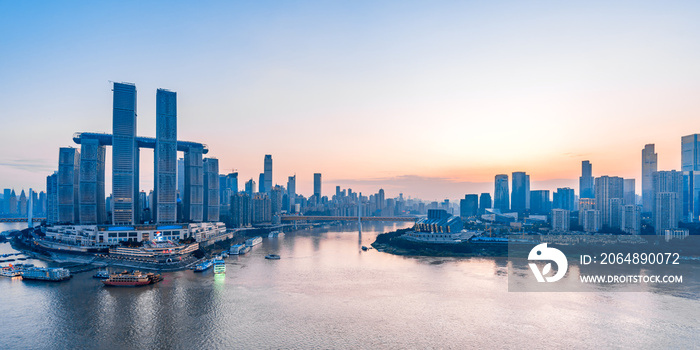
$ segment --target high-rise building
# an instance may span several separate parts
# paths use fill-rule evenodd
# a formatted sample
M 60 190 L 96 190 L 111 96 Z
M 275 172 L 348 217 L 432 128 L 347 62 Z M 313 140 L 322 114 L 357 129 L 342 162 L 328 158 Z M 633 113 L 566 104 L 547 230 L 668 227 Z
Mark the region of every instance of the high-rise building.
M 594 233 L 600 231 L 602 227 L 602 223 L 601 212 L 600 210 L 589 209 L 581 212 L 582 216 L 583 224 L 582 224 L 584 232 Z
M 177 113 L 176 92 L 158 89 L 156 95 L 156 141 L 154 153 L 154 201 L 153 205 L 156 223 L 177 223 L 177 174 L 178 170 L 177 153 Z
M 657 233 L 663 232 L 663 230 L 677 228 L 679 222 L 682 218 L 683 196 L 683 179 L 682 172 L 674 171 L 660 171 L 654 172 L 652 176 L 654 207 L 652 213 L 654 220 L 654 225 Z
M 214 158 L 205 158 L 203 161 L 203 189 L 204 187 L 203 196 L 203 221 L 214 222 L 219 221 L 219 210 L 220 206 L 219 191 L 219 166 L 218 159 Z
M 595 208 L 595 199 L 593 198 L 581 198 L 579 199 L 578 212 L 579 210 L 578 219 L 578 224 L 583 226 L 584 222 L 584 218 L 583 216 L 585 211 L 590 210 L 594 210 Z
M 273 216 L 281 214 L 282 209 L 283 205 L 282 206 L 283 195 L 282 186 L 274 186 L 271 191 L 270 194 L 271 215 Z
M 625 205 L 623 209 L 622 224 L 621 228 L 623 232 L 636 235 L 641 233 L 641 210 L 639 206 L 635 205 Z
M 682 136 L 681 145 L 682 152 L 681 157 L 682 168 L 684 180 L 683 189 L 683 197 L 682 220 L 688 222 L 696 222 L 700 221 L 700 134 Z
M 700 171 L 700 134 L 693 134 L 691 135 L 683 136 L 681 140 L 681 171 Z
M 463 218 L 468 218 L 477 216 L 478 212 L 478 195 L 474 194 L 467 194 L 464 199 L 460 199 L 460 216 Z
M 22 217 L 26 217 L 27 213 L 27 197 L 24 190 L 22 188 L 21 193 L 19 199 L 19 215 Z
M 10 206 L 9 199 L 11 195 L 11 190 L 9 189 L 4 189 L 3 194 L 3 213 L 6 214 L 10 214 Z M 48 182 L 48 177 L 47 180 Z
M 664 232 L 665 230 L 678 228 L 678 209 L 676 205 L 678 196 L 677 192 L 658 192 L 654 194 L 655 204 L 653 215 L 656 235 Z
M 288 203 L 289 213 L 294 212 L 296 201 L 296 175 L 292 176 L 288 176 L 287 188 L 287 193 L 289 204 Z
M 551 209 L 551 203 L 549 194 L 549 190 L 535 190 L 530 192 L 531 196 L 530 203 L 530 213 L 537 215 L 545 215 L 550 213 Z
M 321 173 L 314 173 L 314 194 L 316 197 L 319 203 L 322 195 L 321 193 L 322 177 L 321 179 L 322 175 Z
M 486 210 L 487 209 L 491 209 L 492 205 L 491 197 L 490 193 L 481 193 L 479 200 L 479 215 L 481 215 L 485 214 Z
M 46 184 L 47 192 L 46 214 L 47 220 L 47 224 L 51 225 L 59 222 L 58 207 L 58 172 L 55 172 L 51 175 L 47 176 Z M 8 202 L 9 204 L 9 193 L 7 193 Z
M 266 194 L 262 193 L 256 193 L 252 199 L 251 223 L 255 224 L 270 223 L 271 221 L 271 203 L 270 199 Z
M 655 152 L 655 144 L 647 144 L 642 151 L 642 198 L 643 212 L 648 213 L 653 211 L 654 202 L 653 197 L 653 178 L 652 180 L 653 173 L 657 171 L 657 155 Z
M 529 203 L 530 187 L 530 180 L 529 176 L 524 172 L 513 172 L 512 177 L 511 208 L 512 211 L 515 211 L 521 214 L 525 212 L 530 207 Z
M 609 212 L 610 218 L 607 226 L 613 229 L 622 229 L 624 210 L 624 198 L 609 198 Z
M 568 232 L 570 228 L 570 211 L 565 209 L 552 209 L 552 230 L 559 232 Z
M 250 180 L 245 183 L 245 193 L 247 193 L 252 199 L 254 192 L 255 194 L 255 181 L 251 178 Z
M 180 158 L 178 159 L 177 170 L 177 184 L 178 198 L 183 199 L 184 197 L 185 185 L 185 165 L 184 158 Z
M 139 189 L 139 152 L 136 142 L 137 125 L 136 104 L 136 88 L 133 84 L 114 83 L 113 90 L 113 121 L 112 170 L 113 224 L 138 224 L 138 212 L 136 208 Z
M 574 210 L 575 194 L 573 189 L 567 187 L 565 188 L 559 188 L 554 192 L 553 196 L 553 200 L 552 207 L 555 209 L 564 209 L 570 211 L 570 212 Z
M 590 161 L 586 160 L 582 162 L 582 174 L 579 180 L 579 194 L 580 198 L 594 198 L 594 179 L 592 175 L 592 166 Z
M 231 198 L 231 212 L 230 216 L 231 220 L 230 225 L 235 228 L 242 227 L 246 227 L 250 226 L 251 222 L 251 197 L 246 193 L 235 193 Z
M 269 193 L 272 188 L 272 184 L 273 180 L 272 179 L 273 175 L 272 170 L 273 172 L 272 156 L 268 154 L 269 155 L 265 155 L 264 162 L 264 185 L 262 180 L 260 181 L 260 185 L 264 189 L 259 191 L 262 193 Z
M 620 177 L 603 176 L 595 178 L 595 188 L 596 210 L 599 210 L 601 214 L 602 225 L 605 226 L 619 228 L 619 224 L 611 225 L 611 212 L 610 205 L 611 207 L 610 199 L 616 198 L 620 199 L 620 203 L 624 198 L 624 179 Z
M 13 189 L 10 194 L 9 200 L 10 214 L 14 215 L 15 216 L 19 214 L 16 194 L 14 189 Z
M 58 221 L 62 223 L 75 224 L 79 222 L 79 197 L 80 165 L 80 153 L 77 149 L 62 147 L 59 152 L 58 183 Z
M 200 145 L 194 145 L 189 147 L 185 154 L 184 162 L 185 164 L 185 189 L 183 199 L 183 208 L 185 220 L 191 222 L 203 222 L 204 190 L 203 179 L 204 175 L 203 168 L 203 147 Z
M 635 179 L 624 179 L 624 186 L 623 184 L 624 192 L 624 205 L 634 205 L 636 204 Z
M 265 175 L 264 173 L 260 173 L 259 175 L 258 188 L 258 192 L 261 193 L 266 193 L 266 190 L 264 185 L 265 179 Z
M 503 213 L 510 211 L 509 194 L 508 175 L 504 174 L 495 175 L 494 207 L 494 209 L 498 209 Z
M 105 207 L 105 156 L 106 150 L 104 145 L 100 145 L 99 140 L 95 139 L 86 139 L 81 142 L 79 188 L 79 222 L 84 225 L 95 224 L 104 224 L 107 219 Z

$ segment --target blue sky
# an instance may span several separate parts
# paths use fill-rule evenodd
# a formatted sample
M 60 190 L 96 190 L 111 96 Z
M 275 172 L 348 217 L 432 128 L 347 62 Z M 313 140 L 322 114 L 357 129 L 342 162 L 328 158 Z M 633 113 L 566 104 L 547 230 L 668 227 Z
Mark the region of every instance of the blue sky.
M 274 182 L 284 184 L 287 176 L 297 173 L 299 192 L 310 193 L 314 171 L 324 173 L 324 194 L 330 194 L 336 184 L 373 193 L 383 181 L 391 197 L 401 192 L 429 199 L 454 198 L 491 189 L 494 174 L 527 171 L 540 187 L 552 189 L 563 184 L 577 185 L 581 160 L 591 159 L 595 175 L 615 175 L 639 178 L 641 150 L 646 143 L 656 143 L 661 170 L 679 168 L 681 136 L 699 132 L 700 48 L 699 4 L 690 2 L 410 2 L 128 2 L 17 3 L 0 0 L 0 119 L 6 134 L 0 141 L 0 187 L 44 187 L 45 176 L 57 166 L 58 147 L 72 145 L 71 136 L 76 131 L 111 131 L 111 81 L 128 81 L 138 86 L 139 135 L 155 135 L 155 89 L 164 87 L 178 92 L 179 138 L 207 143 L 213 156 L 219 158 L 222 172 L 238 169 L 241 179 L 256 178 L 262 170 L 264 153 L 274 155 Z M 151 188 L 150 151 L 142 153 L 142 188 Z

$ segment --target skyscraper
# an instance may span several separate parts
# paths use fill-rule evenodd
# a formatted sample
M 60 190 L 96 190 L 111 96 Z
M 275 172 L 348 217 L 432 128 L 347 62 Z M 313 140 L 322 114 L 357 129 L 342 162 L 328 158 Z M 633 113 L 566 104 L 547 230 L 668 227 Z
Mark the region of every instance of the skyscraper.
M 521 214 L 525 212 L 529 207 L 528 198 L 530 194 L 530 182 L 529 176 L 524 172 L 512 172 L 512 177 L 511 209 Z
M 177 112 L 176 93 L 168 90 L 158 89 L 156 95 L 156 143 L 154 153 L 154 202 L 152 206 L 155 211 L 155 223 L 175 223 L 177 219 L 177 173 L 178 169 L 177 154 Z
M 272 165 L 272 156 L 270 155 L 265 155 L 264 162 L 264 191 L 262 190 L 259 192 L 269 193 L 272 188 L 272 181 L 273 183 L 272 177 L 273 175 L 272 170 L 273 172 Z M 262 180 L 259 186 L 263 186 Z
M 657 171 L 657 155 L 654 149 L 654 144 L 647 144 L 642 151 L 642 198 L 643 212 L 647 213 L 653 211 L 654 202 L 653 197 L 653 181 L 652 179 L 653 173 Z
M 553 209 L 564 209 L 570 211 L 570 212 L 574 210 L 575 195 L 573 189 L 567 187 L 565 188 L 559 188 L 554 192 L 553 197 L 553 201 L 552 205 Z
M 185 189 L 183 199 L 183 208 L 185 220 L 191 222 L 203 222 L 204 193 L 203 178 L 203 147 L 199 145 L 194 145 L 189 147 L 185 154 L 184 162 L 185 164 Z
M 570 211 L 565 209 L 552 209 L 552 230 L 559 232 L 565 232 L 569 231 L 570 227 Z
M 590 161 L 586 160 L 582 162 L 582 174 L 579 180 L 579 194 L 580 198 L 594 198 L 594 179 L 592 176 L 592 166 Z
M 139 164 L 139 153 L 136 143 L 137 122 L 136 107 L 136 88 L 133 84 L 114 83 L 113 92 L 113 126 L 112 169 L 113 224 L 135 224 L 139 221 L 136 207 L 139 190 L 138 186 L 139 178 L 138 170 Z
M 495 175 L 494 207 L 494 209 L 499 209 L 503 213 L 508 212 L 510 208 L 509 201 L 509 194 L 508 175 L 504 174 Z
M 219 193 L 219 168 L 218 159 L 214 158 L 205 158 L 203 161 L 203 189 L 204 187 L 203 196 L 204 194 L 203 203 L 203 221 L 214 222 L 219 221 L 219 208 L 220 204 Z
M 624 205 L 635 205 L 636 203 L 636 194 L 635 189 L 636 191 L 636 186 L 635 179 L 624 179 Z
M 59 152 L 58 189 L 58 221 L 62 223 L 75 224 L 79 222 L 79 192 L 80 170 L 80 153 L 77 149 L 62 147 Z
M 683 189 L 683 197 L 682 220 L 689 222 L 696 222 L 700 220 L 700 134 L 682 136 L 681 149 L 682 149 L 681 160 L 684 180 Z
M 47 192 L 47 202 L 46 206 L 47 224 L 51 225 L 55 223 L 59 222 L 58 209 L 58 172 L 55 172 L 51 175 L 47 176 L 46 184 Z M 7 195 L 6 201 L 9 205 L 9 190 L 6 190 Z
M 104 224 L 107 218 L 105 208 L 105 155 L 106 151 L 105 146 L 99 144 L 98 139 L 86 139 L 81 142 L 79 188 L 79 222 L 82 224 Z
M 551 203 L 550 199 L 549 190 L 536 190 L 530 192 L 531 196 L 530 205 L 531 203 L 530 213 L 538 215 L 546 215 L 550 213 L 551 209 Z
M 604 226 L 619 228 L 619 224 L 615 223 L 611 226 L 611 199 L 616 198 L 620 200 L 620 203 L 617 203 L 615 208 L 619 208 L 624 197 L 624 180 L 620 177 L 615 177 L 604 176 L 595 178 L 595 190 L 596 210 L 599 210 L 601 214 L 602 225 Z M 619 212 L 618 215 L 614 218 L 619 218 Z
M 641 234 L 641 210 L 639 206 L 635 205 L 625 205 L 623 211 L 624 213 L 622 217 L 622 231 L 629 234 Z
M 292 176 L 288 176 L 287 188 L 287 194 L 289 202 L 289 211 L 290 213 L 295 212 L 296 196 L 296 175 Z
M 481 193 L 479 200 L 479 215 L 483 215 L 486 211 L 486 209 L 491 209 L 492 205 L 491 197 L 490 193 Z
M 654 172 L 652 176 L 653 192 L 652 196 L 654 204 L 653 211 L 652 211 L 656 233 L 660 233 L 667 229 L 678 228 L 678 222 L 682 220 L 683 192 L 683 177 L 681 172 L 674 171 L 660 171 Z
M 314 194 L 316 197 L 318 202 L 320 203 L 321 196 L 322 196 L 321 192 L 322 180 L 322 174 L 320 173 L 314 173 Z
M 477 216 L 478 212 L 478 195 L 474 194 L 467 194 L 464 199 L 460 199 L 460 216 L 463 218 L 468 218 Z
M 250 180 L 245 183 L 245 191 L 252 199 L 254 192 L 255 194 L 255 181 L 251 178 Z
M 258 190 L 259 193 L 266 193 L 266 190 L 264 185 L 265 179 L 265 175 L 264 173 L 260 173 L 259 175 Z

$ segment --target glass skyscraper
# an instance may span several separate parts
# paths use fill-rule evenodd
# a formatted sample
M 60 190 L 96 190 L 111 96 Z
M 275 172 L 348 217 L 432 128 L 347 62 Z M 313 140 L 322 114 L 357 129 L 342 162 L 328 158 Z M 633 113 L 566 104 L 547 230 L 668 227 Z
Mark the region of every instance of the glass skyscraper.
M 657 154 L 655 153 L 654 144 L 647 144 L 642 151 L 642 198 L 643 212 L 652 212 L 654 207 L 653 192 L 654 192 L 653 185 L 653 173 L 657 171 Z
M 175 223 L 177 219 L 177 172 L 178 168 L 177 155 L 177 112 L 176 93 L 168 90 L 158 89 L 156 95 L 156 143 L 154 152 L 154 202 L 152 206 L 155 211 L 155 222 L 160 223 Z
M 136 144 L 137 121 L 136 116 L 136 88 L 133 84 L 114 83 L 113 92 L 113 111 L 112 180 L 113 224 L 138 224 L 137 200 L 139 191 L 139 151 Z
M 259 191 L 260 192 L 269 193 L 272 188 L 272 155 L 265 155 L 264 162 L 264 185 L 262 180 L 259 185 L 264 188 Z
M 509 194 L 508 175 L 504 174 L 495 175 L 494 205 L 494 209 L 499 209 L 503 213 L 508 212 L 510 208 L 509 198 Z

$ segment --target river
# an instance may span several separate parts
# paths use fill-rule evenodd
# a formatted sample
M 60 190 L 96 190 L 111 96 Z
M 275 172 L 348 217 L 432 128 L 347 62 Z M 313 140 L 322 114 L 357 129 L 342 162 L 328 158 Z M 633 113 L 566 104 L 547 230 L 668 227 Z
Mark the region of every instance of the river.
M 360 248 L 371 244 L 378 233 L 401 228 L 406 225 L 364 224 L 361 236 L 355 225 L 337 226 L 288 233 L 279 239 L 267 239 L 245 256 L 227 258 L 225 276 L 215 276 L 211 270 L 198 274 L 188 270 L 164 274 L 165 280 L 159 284 L 138 288 L 107 288 L 89 272 L 76 274 L 70 281 L 54 283 L 0 277 L 0 323 L 4 325 L 0 343 L 2 349 L 100 349 L 307 348 L 576 348 L 693 348 L 700 342 L 700 291 L 681 296 L 649 292 L 633 293 L 590 292 L 582 293 L 508 293 L 506 258 L 421 258 L 396 256 L 372 250 L 364 252 Z M 264 255 L 273 253 L 281 255 L 281 260 L 265 260 Z M 13 252 L 8 243 L 1 243 L 0 253 Z M 21 226 L 2 223 L 0 231 Z M 44 262 L 28 260 L 38 265 Z

